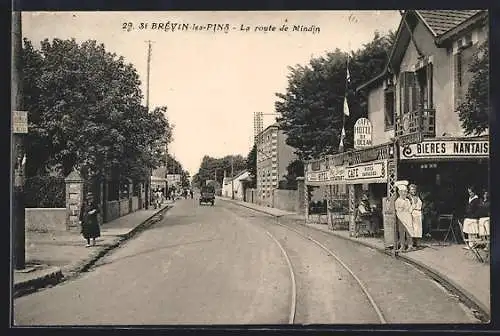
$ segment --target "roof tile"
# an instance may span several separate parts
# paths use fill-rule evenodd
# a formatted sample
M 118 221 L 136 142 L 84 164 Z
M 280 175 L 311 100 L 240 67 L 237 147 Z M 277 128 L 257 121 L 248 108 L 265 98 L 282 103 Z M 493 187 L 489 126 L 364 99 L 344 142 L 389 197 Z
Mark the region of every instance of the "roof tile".
M 419 10 L 417 11 L 437 36 L 441 35 L 452 29 L 481 11 L 482 10 Z

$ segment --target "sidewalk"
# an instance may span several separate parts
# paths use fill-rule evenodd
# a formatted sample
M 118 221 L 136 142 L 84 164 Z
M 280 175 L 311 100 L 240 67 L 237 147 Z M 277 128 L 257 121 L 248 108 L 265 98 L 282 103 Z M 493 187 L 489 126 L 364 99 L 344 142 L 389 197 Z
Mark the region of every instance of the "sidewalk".
M 72 231 L 45 233 L 35 232 L 26 232 L 26 269 L 21 271 L 15 270 L 13 274 L 14 286 L 14 297 L 28 293 L 40 288 L 50 286 L 77 275 L 92 266 L 95 261 L 112 249 L 116 247 L 123 241 L 129 238 L 135 233 L 153 223 L 156 214 L 171 207 L 174 202 L 168 201 L 159 209 L 140 210 L 101 225 L 101 237 L 96 240 L 96 247 L 85 248 L 86 242 L 78 231 Z
M 486 263 L 481 263 L 474 260 L 472 256 L 465 251 L 459 243 L 446 246 L 434 246 L 428 245 L 423 249 L 398 255 L 398 257 L 426 271 L 429 275 L 435 279 L 446 283 L 460 292 L 466 297 L 476 306 L 491 316 L 490 301 L 490 265 Z M 330 233 L 344 239 L 352 241 L 378 250 L 386 254 L 382 238 L 359 237 L 359 238 L 350 237 L 348 231 L 333 231 L 324 224 L 319 224 L 305 223 L 304 216 L 291 212 L 239 201 L 224 199 L 224 200 L 235 203 L 239 205 L 277 217 L 284 217 L 299 222 L 312 228 Z

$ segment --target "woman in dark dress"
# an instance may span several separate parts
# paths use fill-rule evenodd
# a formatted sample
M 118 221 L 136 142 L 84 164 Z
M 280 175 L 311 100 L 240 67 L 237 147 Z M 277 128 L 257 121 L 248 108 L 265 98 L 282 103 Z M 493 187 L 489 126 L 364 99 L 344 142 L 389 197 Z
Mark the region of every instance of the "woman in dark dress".
M 90 240 L 92 239 L 92 246 L 96 245 L 95 244 L 95 238 L 100 237 L 100 230 L 98 218 L 99 210 L 95 204 L 92 199 L 88 199 L 84 204 L 80 212 L 81 232 L 83 236 L 87 241 L 86 248 L 91 246 Z
M 467 190 L 469 197 L 468 202 L 466 206 L 463 227 L 463 232 L 467 234 L 468 238 L 472 240 L 477 240 L 479 233 L 479 208 L 481 202 L 474 188 L 469 186 Z M 468 250 L 472 246 L 473 242 L 469 241 L 469 244 L 463 247 Z

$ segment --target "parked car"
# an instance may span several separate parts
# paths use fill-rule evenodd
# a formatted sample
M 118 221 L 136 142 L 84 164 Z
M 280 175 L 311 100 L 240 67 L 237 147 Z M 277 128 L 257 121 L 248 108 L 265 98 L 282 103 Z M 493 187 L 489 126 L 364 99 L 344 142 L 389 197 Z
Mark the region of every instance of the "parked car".
M 201 194 L 199 199 L 199 203 L 200 205 L 203 203 L 209 203 L 213 206 L 215 202 L 215 190 L 213 186 L 203 186 L 201 189 Z

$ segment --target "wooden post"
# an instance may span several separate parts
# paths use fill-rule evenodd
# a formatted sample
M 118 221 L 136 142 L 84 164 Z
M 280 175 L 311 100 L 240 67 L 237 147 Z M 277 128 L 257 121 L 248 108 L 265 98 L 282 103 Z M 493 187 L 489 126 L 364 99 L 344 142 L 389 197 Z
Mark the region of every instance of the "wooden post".
M 12 133 L 12 142 L 11 171 L 13 172 L 11 181 L 13 196 L 12 202 L 13 252 L 14 265 L 17 270 L 21 270 L 25 268 L 25 217 L 24 188 L 25 166 L 26 160 L 24 146 L 24 130 L 18 130 L 14 129 Z M 22 67 L 22 43 L 21 14 L 20 10 L 12 13 L 12 51 L 13 55 L 12 60 L 11 85 L 11 95 L 12 107 L 11 116 L 22 109 L 23 101 L 23 91 L 22 84 L 23 80 Z M 17 121 L 13 120 L 12 125 L 14 126 Z

